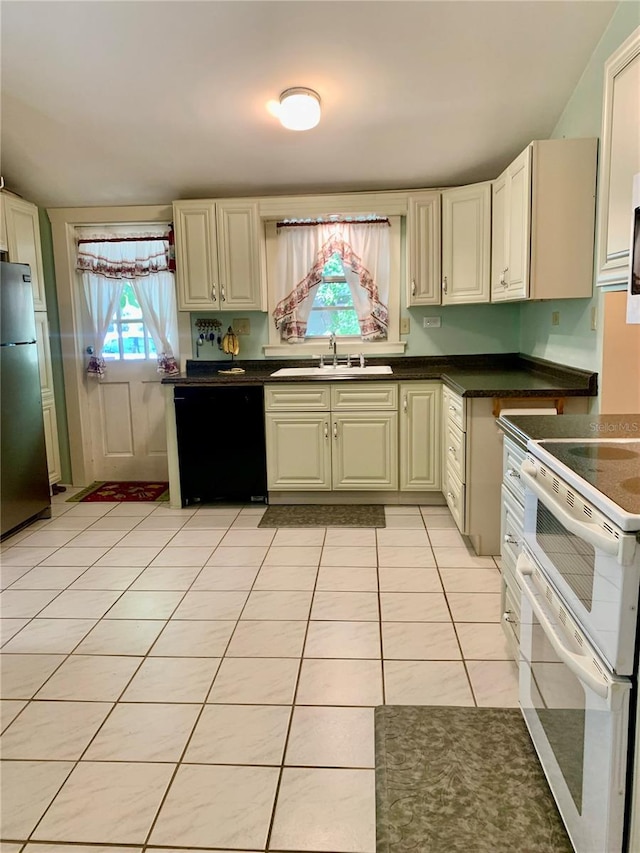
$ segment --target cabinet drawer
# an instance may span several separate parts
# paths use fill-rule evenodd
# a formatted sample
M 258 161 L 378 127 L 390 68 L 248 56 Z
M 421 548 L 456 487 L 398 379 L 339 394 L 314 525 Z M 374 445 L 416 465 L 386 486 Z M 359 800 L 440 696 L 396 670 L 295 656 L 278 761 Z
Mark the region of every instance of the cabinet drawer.
M 465 407 L 465 403 L 464 399 L 445 387 L 443 393 L 443 410 L 445 418 L 459 427 L 460 430 L 466 431 Z
M 465 486 L 458 479 L 451 469 L 447 466 L 445 472 L 444 485 L 443 492 L 447 503 L 455 521 L 461 533 L 465 533 Z
M 331 411 L 386 410 L 398 410 L 398 386 L 394 383 L 369 383 L 361 384 L 351 383 L 346 385 L 340 384 L 331 385 Z
M 455 423 L 447 419 L 445 429 L 445 452 L 446 464 L 453 473 L 457 476 L 461 483 L 465 484 L 465 435 Z
M 501 534 L 501 553 L 503 557 L 507 554 L 514 566 L 522 548 L 524 523 L 524 509 L 514 498 L 510 490 L 503 486 L 502 491 Z
M 524 487 L 522 484 L 520 476 L 520 467 L 522 462 L 526 456 L 526 451 L 513 442 L 509 439 L 505 437 L 503 441 L 503 482 L 521 504 L 524 505 Z
M 265 411 L 328 411 L 330 407 L 331 396 L 330 391 L 330 386 L 317 383 L 312 385 L 293 384 L 289 385 L 265 385 Z

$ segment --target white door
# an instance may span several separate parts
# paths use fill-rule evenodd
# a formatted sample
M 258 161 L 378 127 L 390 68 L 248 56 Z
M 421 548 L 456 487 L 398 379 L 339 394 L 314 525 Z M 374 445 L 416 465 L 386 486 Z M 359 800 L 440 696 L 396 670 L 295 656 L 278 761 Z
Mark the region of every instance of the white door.
M 93 480 L 168 480 L 168 472 L 164 398 L 153 345 L 141 319 L 141 313 L 131 285 L 125 285 L 122 298 L 106 337 L 103 353 L 107 365 L 105 378 L 101 380 L 86 376 L 89 412 Z

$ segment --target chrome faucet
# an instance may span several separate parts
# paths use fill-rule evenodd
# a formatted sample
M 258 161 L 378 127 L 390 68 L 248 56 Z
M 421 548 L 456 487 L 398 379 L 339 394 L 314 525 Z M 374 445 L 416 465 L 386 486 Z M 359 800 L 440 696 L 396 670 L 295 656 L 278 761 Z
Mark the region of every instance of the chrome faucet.
M 338 363 L 337 354 L 337 339 L 335 333 L 331 333 L 329 339 L 329 346 L 333 352 L 333 368 L 337 367 Z

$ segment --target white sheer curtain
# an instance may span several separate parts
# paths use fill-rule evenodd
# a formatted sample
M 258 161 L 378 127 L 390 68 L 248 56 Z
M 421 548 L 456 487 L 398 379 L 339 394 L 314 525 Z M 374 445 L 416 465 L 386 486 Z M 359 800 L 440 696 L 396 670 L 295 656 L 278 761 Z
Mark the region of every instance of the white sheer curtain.
M 105 361 L 101 355 L 106 335 L 123 288 L 123 281 L 118 279 L 108 279 L 85 271 L 83 275 L 83 288 L 86 304 L 92 327 L 92 343 L 93 351 L 87 367 L 87 373 L 91 376 L 103 378 L 105 374 Z
M 297 225 L 286 224 L 278 229 L 278 274 L 279 300 L 273 313 L 274 321 L 283 341 L 290 343 L 304 342 L 308 318 L 315 294 L 313 289 L 322 281 L 322 269 L 335 252 L 342 260 L 346 278 L 352 294 L 363 340 L 387 339 L 390 262 L 389 224 L 386 219 L 360 222 L 313 222 Z
M 158 356 L 158 370 L 167 375 L 174 375 L 180 373 L 174 355 L 173 344 L 177 339 L 177 312 L 173 276 L 168 272 L 160 272 L 144 278 L 136 278 L 133 283 L 134 290 L 142 311 L 143 319 L 153 340 Z
M 93 345 L 94 351 L 87 368 L 87 374 L 100 378 L 104 377 L 106 364 L 101 355 L 106 335 L 125 281 L 131 281 L 141 308 L 142 318 L 150 333 L 158 354 L 158 372 L 171 375 L 178 373 L 175 350 L 178 338 L 176 301 L 173 276 L 170 271 L 169 240 L 163 237 L 150 236 L 130 237 L 101 235 L 101 238 L 81 240 L 78 246 L 77 269 L 82 275 L 87 309 L 92 323 L 94 340 Z

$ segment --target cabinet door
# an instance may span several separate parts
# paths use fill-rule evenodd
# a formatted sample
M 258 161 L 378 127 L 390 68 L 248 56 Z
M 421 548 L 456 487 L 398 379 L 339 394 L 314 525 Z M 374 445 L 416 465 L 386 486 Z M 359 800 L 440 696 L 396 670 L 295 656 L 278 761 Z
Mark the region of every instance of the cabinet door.
M 55 403 L 54 398 L 46 399 L 43 399 L 43 417 L 47 464 L 50 484 L 59 482 L 61 478 L 61 465 L 58 438 L 58 433 Z
M 363 412 L 338 415 L 332 413 L 331 424 L 333 439 L 332 462 L 333 490 L 398 490 L 398 470 L 397 413 L 372 414 Z
M 440 417 L 441 387 L 439 383 L 412 383 L 400 385 L 401 402 L 400 425 L 400 491 L 434 490 L 439 491 L 441 487 L 440 464 Z
M 507 174 L 505 170 L 493 183 L 492 190 L 492 227 L 491 250 L 491 301 L 503 301 L 508 298 L 506 277 L 507 267 L 506 236 Z
M 440 192 L 424 192 L 409 197 L 407 228 L 408 260 L 408 285 L 407 306 L 440 304 L 440 251 L 441 233 Z
M 528 146 L 522 153 L 507 169 L 507 244 L 506 275 L 508 299 L 527 299 L 529 292 L 530 241 L 531 215 L 531 146 Z
M 264 288 L 262 280 L 259 245 L 259 234 L 260 222 L 257 202 L 218 201 L 216 210 L 217 224 L 220 308 L 224 310 L 265 310 Z
M 7 252 L 8 250 L 6 225 L 5 204 L 5 195 L 0 192 L 0 251 Z
M 11 262 L 24 263 L 29 265 L 31 269 L 32 286 L 35 311 L 46 311 L 46 302 L 43 271 L 38 214 L 37 206 L 6 193 L 4 197 L 4 210 L 6 225 L 6 232 L 9 257 Z
M 298 413 L 267 413 L 265 417 L 266 429 L 267 464 L 267 482 L 269 490 L 280 491 L 331 490 L 331 459 L 330 414 L 300 412 Z
M 178 289 L 178 310 L 215 310 L 220 308 L 220 292 L 218 274 L 218 259 L 215 220 L 215 203 L 203 201 L 195 202 L 177 202 L 173 204 L 176 253 L 176 270 Z
M 48 320 L 47 314 L 43 312 L 35 312 L 36 336 L 41 389 L 43 395 L 48 395 L 53 396 L 54 392 Z
M 488 302 L 490 297 L 491 182 L 479 184 L 444 191 L 442 197 L 442 304 L 452 304 Z

